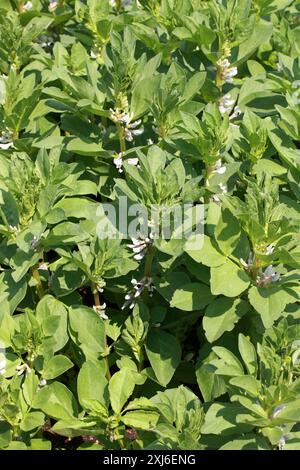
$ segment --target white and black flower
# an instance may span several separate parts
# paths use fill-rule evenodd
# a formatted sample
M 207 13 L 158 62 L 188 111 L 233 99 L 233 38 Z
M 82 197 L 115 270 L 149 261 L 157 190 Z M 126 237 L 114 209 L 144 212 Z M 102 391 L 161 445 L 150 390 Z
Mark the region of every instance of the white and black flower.
M 143 259 L 148 249 L 153 243 L 153 236 L 151 233 L 149 236 L 143 239 L 140 239 L 132 238 L 132 243 L 127 245 L 130 249 L 131 248 L 134 253 L 134 259 L 139 260 Z
M 228 93 L 229 94 L 225 94 L 219 101 L 219 110 L 221 114 L 229 113 L 231 109 L 235 102 L 235 100 L 233 99 L 231 99 L 231 95 Z
M 272 283 L 274 283 L 280 280 L 280 274 L 276 272 L 273 266 L 271 265 L 270 265 L 263 271 L 261 275 L 257 280 L 257 284 L 260 286 L 265 287 Z
M 31 372 L 31 368 L 25 363 L 23 364 L 21 364 L 16 367 L 17 375 L 20 376 L 24 374 L 24 372 L 26 376 L 27 375 Z
M 114 157 L 113 162 L 117 169 L 119 173 L 122 173 L 123 171 L 123 152 L 120 152 Z M 137 166 L 138 167 L 139 162 L 138 158 L 129 158 L 125 160 L 126 163 L 133 166 Z
M 107 320 L 108 318 L 107 314 L 106 313 L 106 303 L 102 303 L 104 304 L 96 306 L 94 304 L 93 308 L 94 310 L 99 316 L 101 318 L 104 320 Z
M 5 150 L 13 146 L 13 133 L 9 131 L 3 131 L 1 132 L 0 141 L 0 149 Z
M 139 281 L 135 280 L 137 279 L 132 279 L 133 290 L 129 292 L 129 293 L 125 295 L 125 302 L 122 307 L 122 310 L 129 306 L 130 309 L 133 309 L 135 305 L 136 301 L 141 295 L 145 289 L 146 289 L 151 297 L 153 294 L 153 281 L 151 277 L 144 277 Z

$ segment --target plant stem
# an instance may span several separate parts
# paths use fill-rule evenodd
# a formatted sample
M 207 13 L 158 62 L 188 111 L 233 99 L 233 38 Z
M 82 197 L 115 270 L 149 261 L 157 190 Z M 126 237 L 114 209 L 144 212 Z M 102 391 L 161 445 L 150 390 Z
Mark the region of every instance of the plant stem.
M 150 246 L 147 253 L 146 258 L 144 273 L 144 277 L 146 278 L 150 278 L 151 276 L 152 266 L 155 252 L 155 248 L 152 246 Z M 144 302 L 148 297 L 148 291 L 149 290 L 145 289 L 142 295 Z
M 209 180 L 214 170 L 215 166 L 213 165 L 206 165 L 206 169 L 205 171 L 206 175 L 205 182 L 205 187 L 208 188 L 209 186 Z M 209 192 L 207 191 L 204 198 L 204 202 L 207 204 L 209 203 L 210 197 Z
M 120 150 L 122 153 L 126 151 L 126 144 L 124 134 L 124 130 L 121 124 L 122 123 L 117 122 L 117 127 L 119 139 L 120 145 Z
M 42 298 L 44 294 L 44 290 L 42 285 L 42 281 L 41 280 L 40 275 L 37 268 L 35 267 L 34 266 L 31 270 L 32 274 L 33 277 L 36 282 L 36 290 L 38 295 L 40 299 Z
M 215 82 L 217 87 L 221 90 L 223 83 L 223 81 L 221 77 L 222 68 L 217 65 L 216 70 L 216 77 Z
M 95 283 L 93 283 L 92 286 L 92 291 L 94 299 L 94 305 L 97 307 L 101 307 L 100 299 L 99 294 L 97 287 Z

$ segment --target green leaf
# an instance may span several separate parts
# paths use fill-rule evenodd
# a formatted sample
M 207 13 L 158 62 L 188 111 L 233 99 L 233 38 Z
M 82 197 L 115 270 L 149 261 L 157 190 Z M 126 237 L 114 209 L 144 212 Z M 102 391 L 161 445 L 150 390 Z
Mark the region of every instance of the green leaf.
M 45 295 L 40 301 L 37 306 L 36 311 L 36 315 L 37 319 L 41 322 L 42 326 L 42 330 L 45 336 L 49 338 L 54 352 L 58 351 L 64 347 L 68 340 L 67 323 L 67 311 L 65 305 L 50 295 Z
M 215 247 L 212 240 L 205 234 L 203 237 L 203 244 L 199 249 L 191 249 L 193 250 L 186 249 L 185 251 L 196 261 L 210 267 L 214 267 L 222 265 L 224 263 L 225 259 L 224 255 L 218 251 L 217 247 Z
M 272 326 L 275 320 L 279 318 L 288 304 L 296 301 L 296 296 L 294 292 L 279 286 L 273 286 L 265 288 L 253 286 L 249 291 L 249 301 L 251 304 L 260 315 L 265 328 L 268 328 Z
M 244 270 L 243 270 L 234 263 L 228 259 L 223 264 L 217 267 L 211 267 L 211 290 L 212 294 L 217 295 L 224 295 L 228 297 L 235 297 L 241 294 L 250 284 L 250 280 Z
M 255 348 L 248 338 L 241 333 L 240 333 L 238 338 L 239 346 L 239 351 L 243 360 L 247 370 L 250 375 L 256 376 L 258 367 L 256 350 Z
M 105 363 L 102 361 L 93 362 L 91 361 L 86 361 L 81 368 L 78 376 L 77 385 L 78 396 L 80 404 L 86 409 L 94 410 L 94 402 L 99 402 L 106 407 L 107 403 L 107 381 L 105 375 Z
M 19 213 L 17 205 L 15 200 L 10 192 L 3 190 L 5 189 L 0 189 L 0 217 L 7 226 L 17 227 L 19 223 Z
M 144 410 L 137 410 L 133 411 L 129 411 L 122 417 L 121 421 L 127 426 L 139 429 L 146 430 L 150 430 L 154 429 L 156 425 L 159 418 L 159 414 L 154 411 Z
M 185 311 L 191 311 L 201 309 L 211 302 L 214 298 L 211 294 L 209 287 L 204 284 L 198 283 L 191 283 L 183 285 L 181 289 L 176 289 L 171 299 L 170 306 L 174 308 L 178 308 Z
M 73 367 L 73 364 L 71 360 L 67 357 L 59 354 L 60 355 L 53 356 L 45 365 L 42 372 L 43 378 L 47 380 L 53 379 L 61 375 L 68 370 Z
M 203 326 L 207 338 L 209 342 L 214 342 L 226 331 L 231 331 L 240 318 L 247 312 L 248 306 L 247 302 L 239 299 L 234 300 L 227 298 L 219 298 L 211 302 L 207 308 L 203 320 Z
M 87 360 L 96 360 L 104 352 L 106 347 L 105 328 L 103 321 L 92 308 L 81 306 L 73 306 L 69 308 L 69 329 L 70 335 L 75 344 L 82 350 Z
M 251 430 L 252 426 L 245 424 L 237 424 L 236 420 L 236 416 L 244 411 L 243 407 L 238 404 L 224 403 L 215 403 L 210 406 L 205 416 L 205 421 L 201 429 L 201 434 L 214 434 L 219 435 L 221 434 L 225 436 L 238 434 L 242 434 Z
M 154 93 L 157 89 L 159 85 L 160 81 L 160 77 L 159 75 L 148 78 L 142 79 L 134 88 L 132 92 L 131 105 L 131 111 L 133 114 L 133 119 L 135 120 L 145 113 L 149 107 L 152 101 Z
M 267 441 L 264 437 L 249 433 L 243 437 L 235 436 L 234 439 L 221 446 L 219 450 L 271 450 L 269 445 Z
M 218 245 L 222 252 L 226 255 L 230 255 L 236 246 L 241 236 L 240 225 L 236 217 L 226 208 L 221 210 L 221 216 L 217 224 L 215 231 L 215 235 Z
M 111 405 L 113 410 L 116 414 L 120 413 L 125 404 L 132 394 L 135 387 L 135 383 L 132 371 L 128 368 L 124 368 L 114 374 L 110 380 L 108 386 L 110 398 Z
M 44 413 L 56 419 L 66 419 L 71 418 L 77 416 L 78 411 L 76 402 L 73 395 L 69 389 L 63 384 L 59 382 L 54 382 L 49 385 L 46 385 L 45 387 L 38 391 L 33 402 L 33 407 L 37 409 L 41 409 Z
M 175 372 L 175 371 L 179 364 L 181 359 L 181 349 L 179 341 L 172 335 L 160 330 L 156 331 L 152 329 L 148 334 L 145 346 L 148 358 L 156 376 L 160 384 L 165 387 L 169 383 Z
M 40 427 L 44 424 L 45 419 L 45 415 L 41 412 L 35 411 L 28 413 L 22 421 L 20 426 L 23 431 L 27 432 Z

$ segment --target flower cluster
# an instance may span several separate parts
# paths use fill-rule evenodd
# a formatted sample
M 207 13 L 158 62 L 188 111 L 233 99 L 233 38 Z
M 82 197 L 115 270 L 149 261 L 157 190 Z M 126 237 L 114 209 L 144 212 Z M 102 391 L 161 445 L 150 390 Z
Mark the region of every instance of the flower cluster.
M 231 109 L 235 102 L 235 100 L 233 99 L 231 99 L 231 95 L 228 93 L 229 94 L 225 94 L 219 101 L 219 110 L 221 114 L 229 113 Z
M 132 244 L 128 244 L 127 246 L 132 249 L 132 250 L 135 254 L 133 259 L 139 260 L 143 259 L 149 248 L 153 243 L 154 234 L 151 232 L 149 236 L 143 239 L 140 239 L 132 238 Z
M 33 5 L 31 1 L 27 1 L 22 7 L 22 11 L 24 12 L 28 11 L 32 9 Z
M 139 136 L 144 132 L 144 128 L 137 128 L 141 123 L 141 118 L 136 121 L 132 122 L 133 117 L 133 113 L 128 113 L 118 108 L 114 109 L 116 110 L 110 109 L 110 117 L 115 123 L 119 123 L 123 126 L 125 139 L 130 142 L 132 142 L 134 136 Z
M 25 364 L 21 364 L 16 367 L 17 375 L 19 376 L 24 374 L 24 372 L 26 376 L 27 375 L 31 372 L 31 368 L 27 365 L 29 364 L 23 363 Z
M 106 313 L 106 303 L 103 303 L 103 304 L 95 306 L 94 304 L 93 308 L 94 310 L 103 320 L 107 320 L 108 318 L 107 314 Z
M 141 295 L 145 289 L 146 289 L 151 297 L 153 294 L 153 281 L 151 277 L 144 277 L 139 281 L 135 280 L 137 279 L 132 279 L 133 290 L 127 294 L 125 296 L 125 302 L 122 307 L 122 310 L 129 306 L 130 309 L 133 309 L 137 300 Z
M 57 8 L 58 4 L 58 1 L 56 0 L 50 0 L 49 3 L 48 9 L 51 13 L 53 11 Z
M 217 63 L 217 65 L 220 70 L 220 77 L 223 82 L 228 83 L 232 83 L 233 81 L 233 77 L 237 75 L 238 71 L 237 72 L 237 67 L 233 66 L 233 68 L 227 58 L 224 59 L 220 59 Z
M 55 34 L 49 34 L 47 35 L 45 34 L 40 36 L 36 39 L 36 43 L 40 45 L 41 47 L 47 51 L 49 51 L 54 44 L 56 40 L 57 39 Z
M 123 157 L 124 153 L 122 152 L 120 152 L 114 157 L 113 162 L 117 169 L 119 173 L 122 173 L 123 171 Z M 127 160 L 126 158 L 126 163 L 133 166 L 140 166 L 138 165 L 139 161 L 138 158 L 128 158 Z
M 224 165 L 222 165 L 222 160 L 220 159 L 218 159 L 215 165 L 213 172 L 222 175 L 220 174 L 224 174 L 226 171 L 226 166 Z
M 271 265 L 267 267 L 258 278 L 257 281 L 258 286 L 267 287 L 270 283 L 274 283 L 280 280 L 280 274 L 276 272 L 273 266 Z
M 9 131 L 3 131 L 1 132 L 0 143 L 0 149 L 5 150 L 13 146 L 13 133 Z

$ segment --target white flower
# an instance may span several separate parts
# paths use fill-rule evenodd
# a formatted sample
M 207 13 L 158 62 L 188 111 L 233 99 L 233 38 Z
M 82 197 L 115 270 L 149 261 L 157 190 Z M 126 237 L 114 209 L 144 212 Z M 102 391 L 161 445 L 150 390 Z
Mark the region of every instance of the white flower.
M 268 255 L 272 254 L 274 250 L 274 245 L 272 244 L 270 244 L 266 247 L 265 254 Z
M 123 125 L 124 131 L 125 139 L 130 142 L 133 141 L 133 136 L 137 136 L 142 134 L 145 130 L 142 128 L 137 129 L 137 128 L 141 123 L 141 119 L 133 122 L 132 123 L 133 113 L 127 113 L 118 108 L 114 109 L 116 110 L 110 109 L 110 117 L 115 123 L 119 123 Z
M 239 106 L 235 106 L 234 111 L 230 116 L 229 119 L 231 120 L 237 117 L 241 114 L 241 108 L 240 110 Z
M 93 59 L 99 59 L 101 56 L 101 52 L 99 48 L 93 48 L 90 53 L 90 57 Z
M 219 101 L 219 110 L 221 114 L 229 113 L 230 110 L 233 105 L 234 105 L 235 101 L 234 99 L 231 99 L 231 95 L 229 94 L 225 94 Z
M 267 286 L 271 283 L 278 282 L 276 281 L 280 280 L 280 274 L 276 272 L 273 266 L 271 265 L 269 266 L 268 266 L 262 274 L 257 280 L 257 284 L 260 286 L 266 287 Z
M 131 1 L 133 0 L 121 0 L 122 7 L 124 8 L 131 5 Z M 116 0 L 109 0 L 109 2 L 110 6 L 115 7 L 117 6 Z
M 58 1 L 54 0 L 50 0 L 49 3 L 48 10 L 50 11 L 54 11 L 57 7 L 58 5 Z
M 39 382 L 39 386 L 42 387 L 44 387 L 47 383 L 46 379 L 41 379 Z
M 31 371 L 30 367 L 25 363 L 21 365 L 19 365 L 16 367 L 17 373 L 18 376 L 22 375 L 24 372 L 26 376 L 27 375 L 31 372 Z
M 105 311 L 106 307 L 106 303 L 102 303 L 104 304 L 97 306 L 93 306 L 94 311 L 104 320 L 107 320 L 108 318 Z
M 153 145 L 154 143 L 152 139 L 150 138 L 148 138 L 147 141 L 147 145 Z
M 255 262 L 255 256 L 253 252 L 251 251 L 248 257 L 248 259 L 246 263 L 243 258 L 240 258 L 240 262 L 245 269 L 247 271 L 251 269 Z
M 153 242 L 152 238 L 154 237 L 151 233 L 150 235 L 150 239 L 148 236 L 144 239 L 140 239 L 132 238 L 132 244 L 128 244 L 127 247 L 131 248 L 135 254 L 133 259 L 140 260 L 145 256 L 145 255 L 149 247 Z
M 288 436 L 286 435 L 282 436 L 279 440 L 278 445 L 278 450 L 283 450 L 287 440 L 288 440 Z
M 134 122 L 131 122 L 133 116 L 132 112 L 130 115 L 126 114 L 121 120 L 121 122 L 125 125 L 124 129 L 125 139 L 130 142 L 133 141 L 133 136 L 137 136 L 142 134 L 145 130 L 142 128 L 137 129 L 137 128 L 141 123 L 141 119 L 138 120 Z
M 30 247 L 32 250 L 36 250 L 38 248 L 40 239 L 36 236 L 33 236 L 33 237 L 30 243 Z
M 121 173 L 123 172 L 122 166 L 123 168 L 123 161 L 122 157 L 123 153 L 122 152 L 118 154 L 113 160 L 113 162 L 120 174 Z
M 47 34 L 43 35 L 42 35 L 37 38 L 36 41 L 43 49 L 47 49 L 53 45 L 55 41 L 55 36 L 50 34 L 46 35 Z
M 232 83 L 233 79 L 233 77 L 237 75 L 238 72 L 237 67 L 231 67 L 227 69 L 226 72 L 224 70 L 224 78 L 225 82 L 230 83 Z
M 125 123 L 130 121 L 130 115 L 127 113 L 126 113 L 119 108 L 114 109 L 110 108 L 109 110 L 110 114 L 110 118 L 116 123 Z
M 228 83 L 232 83 L 233 79 L 233 77 L 237 75 L 238 71 L 237 72 L 237 67 L 231 67 L 229 62 L 228 59 L 220 59 L 217 63 L 217 64 L 221 69 L 221 78 L 224 82 Z
M 13 138 L 12 140 L 13 135 L 12 132 L 8 131 L 3 131 L 1 132 L 0 143 L 0 149 L 5 150 L 13 146 Z
M 4 375 L 6 371 L 6 359 L 1 359 L 0 362 L 0 375 Z
M 23 11 L 28 11 L 32 9 L 33 5 L 31 1 L 26 2 L 23 6 Z
M 220 199 L 215 193 L 212 197 L 212 201 L 218 204 L 220 203 Z
M 43 263 L 39 264 L 39 268 L 37 269 L 42 270 L 43 270 L 47 271 L 48 269 L 47 265 L 44 261 Z
M 114 158 L 113 162 L 120 174 L 121 173 L 123 172 L 123 152 L 121 152 Z M 124 161 L 130 165 L 139 167 L 138 162 L 139 164 L 139 162 L 138 158 L 130 158 Z
M 222 160 L 220 159 L 218 159 L 215 165 L 215 167 L 213 171 L 214 173 L 223 174 L 226 172 L 226 167 L 224 164 L 222 167 Z
M 271 421 L 272 420 L 277 417 L 280 412 L 287 407 L 286 406 L 285 404 L 281 404 L 283 405 L 279 405 L 274 408 L 270 417 Z
M 129 306 L 130 309 L 133 309 L 135 305 L 136 300 L 140 297 L 144 290 L 147 289 L 151 297 L 153 294 L 153 281 L 151 277 L 144 277 L 139 281 L 135 280 L 137 279 L 132 279 L 133 290 L 127 294 L 125 296 L 125 302 L 122 307 L 122 310 Z
M 219 183 L 218 185 L 219 189 L 220 187 L 221 193 L 222 194 L 224 195 L 227 194 L 228 190 L 227 192 L 227 186 L 222 183 Z

